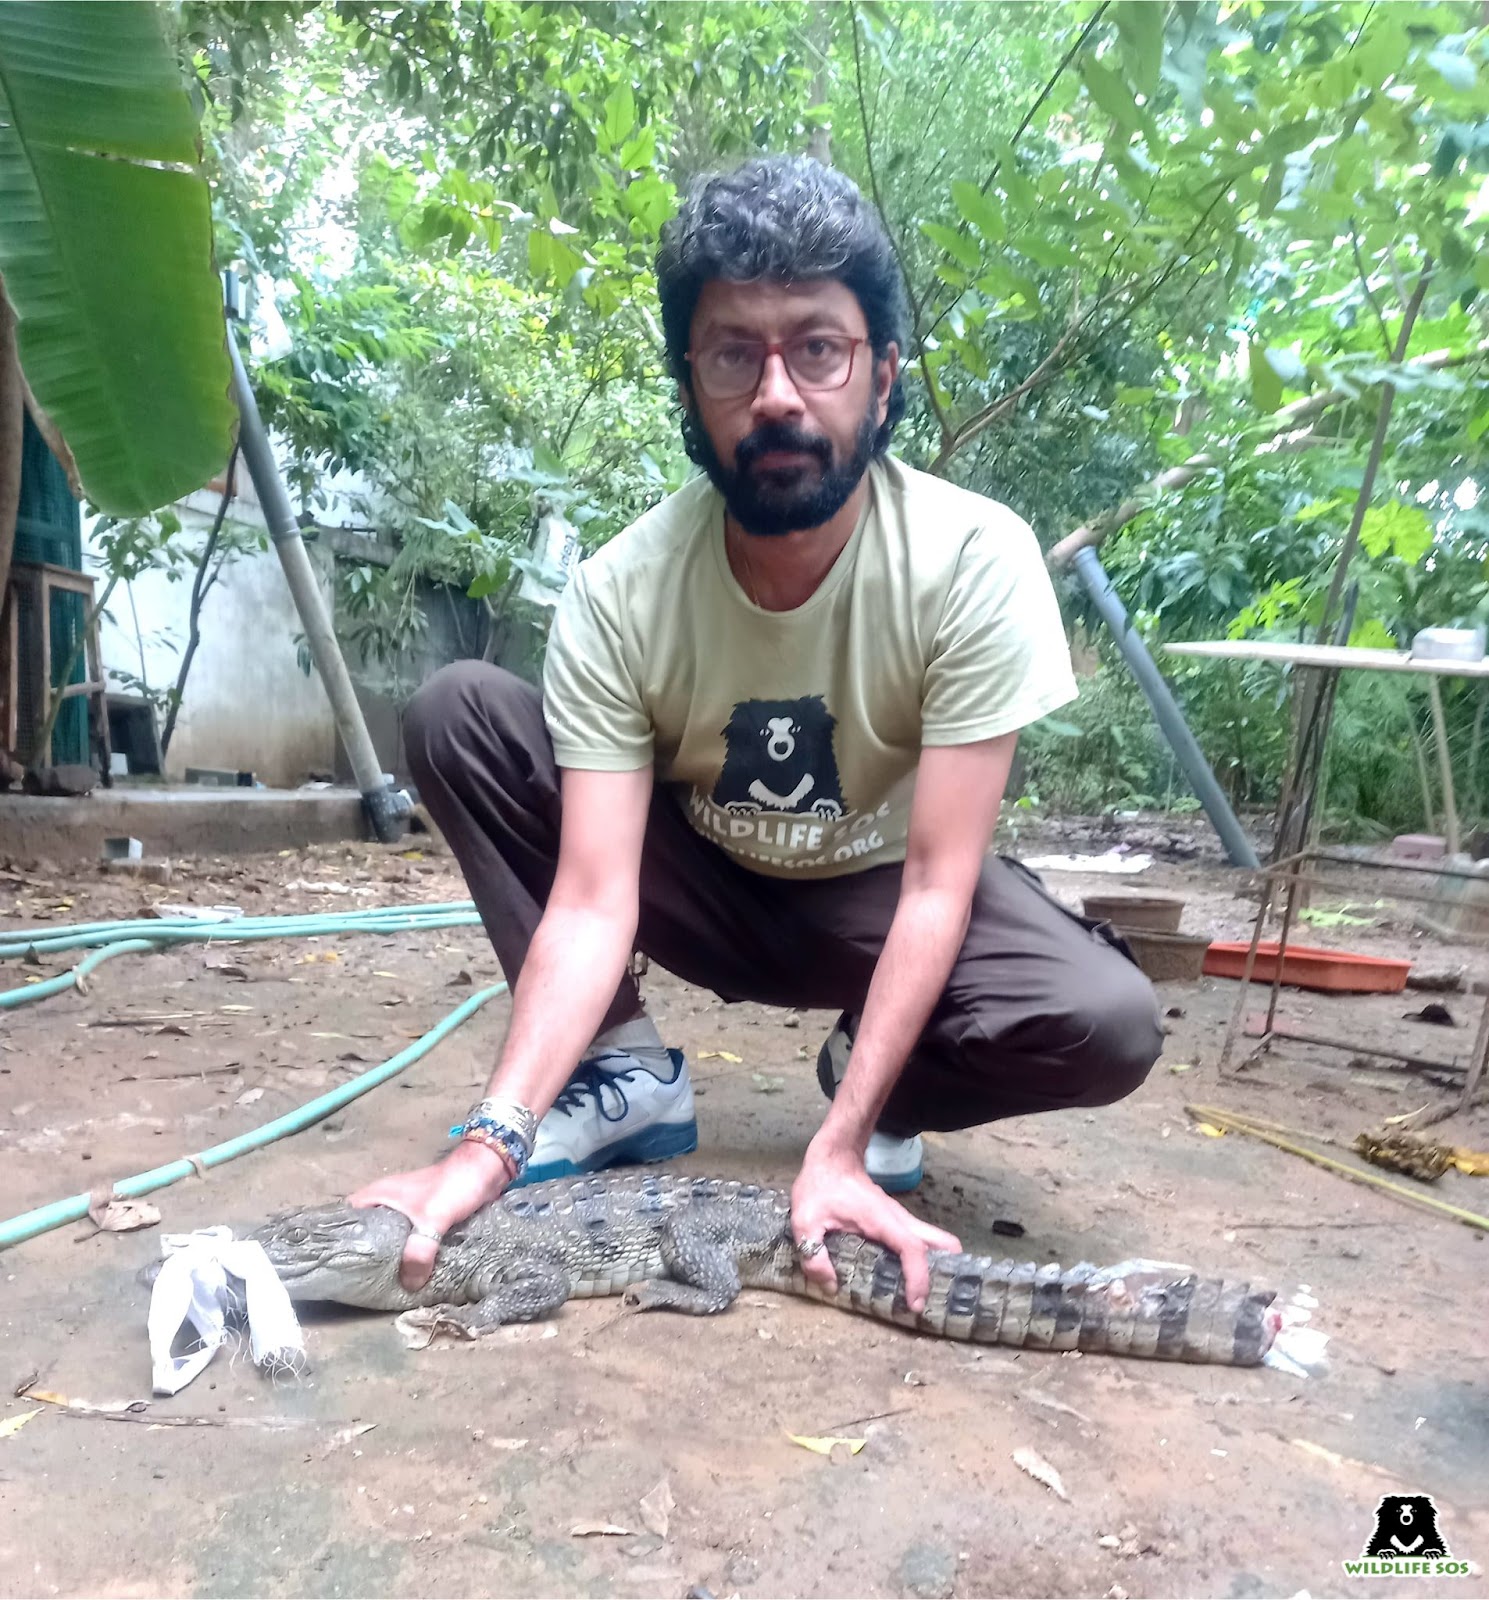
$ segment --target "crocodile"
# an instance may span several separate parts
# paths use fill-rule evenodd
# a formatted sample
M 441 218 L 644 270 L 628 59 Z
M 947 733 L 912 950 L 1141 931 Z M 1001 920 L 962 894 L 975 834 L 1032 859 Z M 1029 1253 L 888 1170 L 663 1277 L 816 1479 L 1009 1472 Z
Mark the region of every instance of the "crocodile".
M 1233 1365 L 1258 1365 L 1270 1347 L 1281 1321 L 1274 1291 L 1199 1276 L 1185 1267 L 1138 1261 L 1101 1269 L 1084 1262 L 1071 1268 L 950 1252 L 930 1252 L 930 1296 L 919 1314 L 908 1306 L 899 1256 L 878 1243 L 847 1232 L 829 1232 L 824 1243 L 838 1280 L 835 1293 L 808 1281 L 801 1270 L 785 1192 L 740 1181 L 657 1174 L 605 1175 L 554 1180 L 510 1191 L 444 1234 L 429 1281 L 416 1292 L 401 1287 L 397 1271 L 411 1224 L 397 1210 L 332 1203 L 283 1213 L 254 1231 L 293 1301 L 330 1301 L 371 1310 L 430 1309 L 439 1327 L 470 1337 L 549 1314 L 571 1298 L 621 1295 L 633 1309 L 708 1315 L 725 1312 L 745 1286 L 813 1298 L 921 1333 L 970 1342 Z

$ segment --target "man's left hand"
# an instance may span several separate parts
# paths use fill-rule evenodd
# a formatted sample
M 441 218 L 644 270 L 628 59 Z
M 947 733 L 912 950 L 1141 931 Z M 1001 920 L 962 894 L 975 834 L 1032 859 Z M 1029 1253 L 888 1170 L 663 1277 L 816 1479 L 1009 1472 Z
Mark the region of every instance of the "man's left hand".
M 798 1245 L 823 1240 L 829 1231 L 848 1231 L 876 1241 L 900 1256 L 907 1302 L 918 1315 L 924 1308 L 930 1287 L 928 1253 L 931 1249 L 956 1253 L 962 1248 L 958 1238 L 917 1218 L 873 1183 L 859 1158 L 850 1152 L 817 1152 L 810 1146 L 792 1190 L 791 1226 Z M 836 1275 L 825 1249 L 800 1257 L 806 1279 L 832 1294 L 837 1288 Z

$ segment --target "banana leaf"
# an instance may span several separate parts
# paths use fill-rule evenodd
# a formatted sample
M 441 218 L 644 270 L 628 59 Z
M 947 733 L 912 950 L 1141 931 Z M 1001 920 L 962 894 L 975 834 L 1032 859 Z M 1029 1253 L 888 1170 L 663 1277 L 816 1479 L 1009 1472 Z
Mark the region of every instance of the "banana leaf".
M 35 396 L 67 441 L 89 499 L 102 510 L 121 516 L 142 515 L 202 486 L 227 462 L 235 424 L 220 286 L 213 262 L 210 196 L 199 166 L 198 123 L 164 30 L 169 8 L 139 0 L 104 3 L 0 3 L 0 276 L 17 315 L 20 364 Z

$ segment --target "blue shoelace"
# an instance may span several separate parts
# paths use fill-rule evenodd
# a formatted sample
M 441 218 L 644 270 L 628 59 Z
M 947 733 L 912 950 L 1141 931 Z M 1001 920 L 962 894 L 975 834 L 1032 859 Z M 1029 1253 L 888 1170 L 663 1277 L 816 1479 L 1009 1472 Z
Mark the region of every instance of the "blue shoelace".
M 554 1102 L 553 1110 L 567 1112 L 581 1107 L 586 1096 L 593 1096 L 603 1118 L 614 1123 L 622 1122 L 629 1111 L 629 1102 L 622 1084 L 636 1073 L 647 1069 L 639 1064 L 623 1071 L 613 1072 L 602 1070 L 601 1063 L 609 1060 L 630 1059 L 625 1052 L 605 1052 L 583 1061 Z M 619 1110 L 613 1114 L 607 1107 L 604 1092 L 607 1087 L 612 1088 L 619 1100 Z

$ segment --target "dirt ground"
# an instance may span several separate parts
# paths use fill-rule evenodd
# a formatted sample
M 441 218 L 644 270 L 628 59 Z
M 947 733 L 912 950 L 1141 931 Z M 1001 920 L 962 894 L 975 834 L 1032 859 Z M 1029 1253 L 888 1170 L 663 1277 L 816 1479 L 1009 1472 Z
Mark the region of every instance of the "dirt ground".
M 122 1235 L 71 1224 L 0 1255 L 0 1595 L 1207 1595 L 1482 1594 L 1489 1557 L 1489 1246 L 1482 1235 L 1250 1139 L 1199 1133 L 1183 1103 L 1216 1103 L 1343 1142 L 1440 1094 L 1417 1077 L 1292 1044 L 1222 1081 L 1216 1063 L 1235 985 L 1208 979 L 1161 988 L 1170 1030 L 1163 1062 L 1125 1103 L 928 1139 L 927 1180 L 911 1204 L 977 1250 L 1067 1262 L 1149 1256 L 1274 1286 L 1310 1285 L 1332 1360 L 1322 1377 L 971 1347 L 923 1339 L 811 1304 L 752 1292 L 719 1320 L 618 1315 L 615 1302 L 577 1302 L 549 1323 L 501 1331 L 479 1344 L 406 1351 L 387 1316 L 324 1311 L 306 1318 L 313 1373 L 275 1384 L 224 1355 L 176 1399 L 151 1399 L 140 1266 L 159 1252 L 157 1230 Z M 0 1216 L 192 1153 L 265 1122 L 401 1049 L 498 972 L 478 927 L 439 933 L 200 947 L 105 964 L 89 991 L 0 1014 Z M 483 1082 L 506 1019 L 502 999 L 405 1073 L 308 1132 L 155 1194 L 166 1231 L 255 1221 L 429 1158 Z M 645 990 L 664 1037 L 688 1052 L 698 1086 L 701 1145 L 684 1169 L 788 1184 L 822 1108 L 812 1065 L 830 1018 L 727 1005 L 653 971 Z M 460 899 L 464 889 L 448 856 L 411 859 L 359 845 L 183 865 L 167 888 L 33 865 L 0 870 L 0 927 L 129 916 L 154 901 L 238 904 L 249 914 Z M 1339 999 L 1288 992 L 1283 1012 L 1296 1023 L 1445 1057 L 1466 1055 L 1478 999 L 1468 993 Z M 1468 1578 L 1349 1579 L 1384 1493 L 1430 1493 L 1453 1557 L 1475 1563 Z M 1240 938 L 1250 927 L 1246 880 L 1160 828 L 1152 839 L 1180 857 L 1127 881 L 1051 873 L 1063 898 L 1120 881 L 1187 893 L 1186 930 Z M 1308 941 L 1414 955 L 1419 968 L 1489 976 L 1486 954 L 1421 937 L 1375 885 L 1362 900 L 1373 925 L 1309 931 Z M 79 1402 L 148 1401 L 120 1419 L 10 1396 L 26 1383 Z M 1451 1171 L 1429 1192 L 1483 1214 L 1489 1184 Z M 862 1437 L 863 1451 L 840 1463 L 793 1445 L 787 1433 Z M 647 1531 L 638 1501 L 665 1479 L 675 1500 L 664 1538 Z M 1445 1142 L 1489 1150 L 1489 1111 L 1438 1128 Z M 1065 1500 L 1014 1464 L 1026 1447 L 1058 1470 Z M 1427 998 L 1446 1002 L 1457 1030 L 1402 1020 Z M 1069 833 L 1019 841 L 1024 853 L 1086 847 Z M 62 969 L 6 964 L 4 985 Z M 632 1532 L 576 1536 L 575 1527 L 606 1522 Z M 994 1236 L 995 1220 L 1021 1224 L 1022 1239 Z

